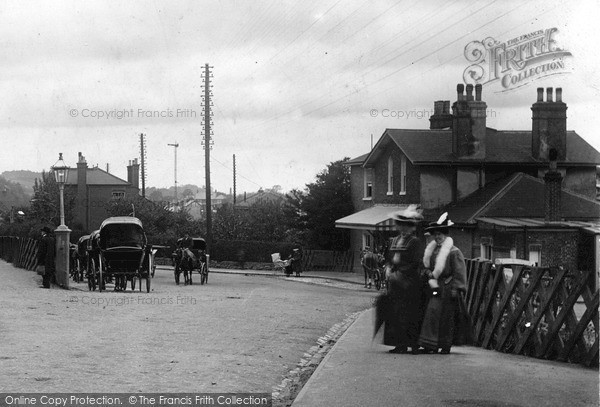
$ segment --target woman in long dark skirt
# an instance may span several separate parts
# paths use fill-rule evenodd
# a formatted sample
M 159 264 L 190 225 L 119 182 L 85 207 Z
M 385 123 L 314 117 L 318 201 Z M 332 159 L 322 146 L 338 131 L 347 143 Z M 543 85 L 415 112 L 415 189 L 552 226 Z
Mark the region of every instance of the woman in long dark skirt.
M 424 348 L 426 353 L 437 353 L 441 347 L 441 354 L 449 354 L 453 342 L 453 338 L 457 335 L 455 322 L 460 311 L 459 302 L 466 289 L 466 266 L 462 252 L 454 244 L 453 239 L 449 236 L 449 228 L 453 223 L 447 219 L 447 213 L 444 213 L 437 222 L 430 223 L 425 231 L 431 233 L 434 239 L 427 245 L 423 258 L 424 267 L 428 270 L 429 283 L 432 293 L 426 308 L 418 343 Z
M 393 217 L 400 233 L 392 241 L 388 250 L 386 269 L 386 274 L 389 284 L 388 290 L 389 300 L 388 304 L 390 308 L 385 317 L 384 338 L 384 345 L 394 346 L 390 353 L 407 353 L 409 346 L 414 354 L 418 354 L 418 347 L 417 343 L 422 313 L 421 297 L 422 287 L 420 276 L 420 270 L 423 244 L 415 235 L 417 225 L 423 218 L 420 212 L 412 206 L 405 210 L 396 213 Z

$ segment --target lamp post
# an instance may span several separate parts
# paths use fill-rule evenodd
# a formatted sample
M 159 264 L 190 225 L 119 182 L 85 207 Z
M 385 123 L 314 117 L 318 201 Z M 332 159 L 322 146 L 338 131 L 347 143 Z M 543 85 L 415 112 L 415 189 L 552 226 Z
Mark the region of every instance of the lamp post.
M 62 153 L 59 153 L 59 159 L 52 168 L 56 182 L 59 186 L 60 196 L 60 224 L 55 231 L 56 241 L 56 283 L 64 288 L 69 288 L 70 244 L 70 234 L 71 230 L 65 225 L 64 216 L 64 186 L 67 180 L 69 168 L 63 161 Z

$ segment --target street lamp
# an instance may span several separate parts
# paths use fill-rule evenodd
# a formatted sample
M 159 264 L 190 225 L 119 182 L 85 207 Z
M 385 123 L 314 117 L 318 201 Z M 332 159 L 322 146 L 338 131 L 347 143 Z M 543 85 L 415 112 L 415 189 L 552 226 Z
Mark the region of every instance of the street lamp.
M 59 159 L 52 168 L 56 182 L 59 186 L 60 194 L 60 229 L 65 229 L 67 228 L 64 221 L 64 186 L 67 180 L 69 169 L 63 160 L 62 153 L 59 153 Z
M 69 168 L 63 160 L 62 153 L 59 153 L 59 159 L 52 168 L 56 182 L 59 186 L 60 194 L 60 224 L 55 231 L 56 239 L 56 280 L 59 285 L 65 288 L 69 288 L 70 244 L 70 234 L 71 230 L 65 225 L 64 218 L 64 186 L 67 180 Z

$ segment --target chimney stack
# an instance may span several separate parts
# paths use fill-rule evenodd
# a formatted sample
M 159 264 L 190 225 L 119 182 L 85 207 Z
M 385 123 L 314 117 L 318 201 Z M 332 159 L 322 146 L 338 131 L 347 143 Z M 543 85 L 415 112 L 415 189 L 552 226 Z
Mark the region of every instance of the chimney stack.
M 549 168 L 544 177 L 545 188 L 544 195 L 544 214 L 545 222 L 556 222 L 561 221 L 561 201 L 562 175 L 557 169 L 557 164 L 556 160 L 559 153 L 554 149 L 550 149 L 549 154 L 550 164 Z
M 87 179 L 87 172 L 88 166 L 85 158 L 80 151 L 78 152 L 77 173 L 77 201 L 78 203 L 76 211 L 76 217 L 75 221 L 79 223 L 83 226 L 84 230 L 88 230 L 88 212 Z
M 449 111 L 450 101 L 434 101 L 434 114 L 429 118 L 430 124 L 430 129 L 443 129 L 448 128 L 452 126 L 452 116 Z
M 473 94 L 474 87 L 471 83 L 466 86 L 466 95 L 463 93 L 464 89 L 464 84 L 457 84 L 457 100 L 453 105 L 452 135 L 453 145 L 453 153 L 462 158 L 479 159 L 484 159 L 486 155 L 486 113 L 487 107 L 486 103 L 482 101 L 482 87 L 479 83 L 475 88 L 475 98 Z
M 565 161 L 567 153 L 566 132 L 566 117 L 567 106 L 562 100 L 562 88 L 556 88 L 556 101 L 553 101 L 553 89 L 550 87 L 546 89 L 546 102 L 543 101 L 543 88 L 537 88 L 537 101 L 531 106 L 532 114 L 532 156 L 541 161 L 549 161 L 549 151 L 552 149 L 556 150 L 557 157 L 557 161 Z

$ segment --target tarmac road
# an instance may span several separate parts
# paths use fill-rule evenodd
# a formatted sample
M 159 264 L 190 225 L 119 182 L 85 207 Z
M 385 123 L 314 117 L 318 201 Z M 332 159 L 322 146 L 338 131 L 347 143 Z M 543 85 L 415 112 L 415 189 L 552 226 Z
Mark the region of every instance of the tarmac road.
M 366 290 L 349 290 L 313 284 L 300 284 L 281 278 L 211 273 L 208 285 L 176 286 L 171 271 L 158 269 L 152 284 L 152 292 L 96 292 L 39 288 L 42 278 L 33 272 L 22 270 L 0 260 L 0 390 L 11 392 L 263 392 L 270 393 L 329 329 L 353 313 L 369 308 L 375 292 Z

